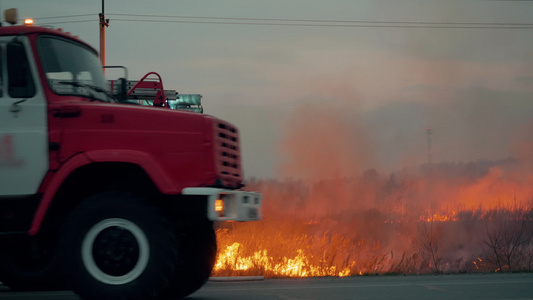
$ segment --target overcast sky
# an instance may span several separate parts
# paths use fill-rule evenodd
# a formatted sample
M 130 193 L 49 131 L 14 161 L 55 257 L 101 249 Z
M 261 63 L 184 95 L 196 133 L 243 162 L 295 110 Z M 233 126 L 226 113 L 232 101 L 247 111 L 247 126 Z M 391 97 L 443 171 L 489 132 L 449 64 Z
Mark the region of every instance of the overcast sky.
M 427 127 L 432 127 L 432 157 L 434 162 L 505 158 L 514 155 L 518 137 L 530 139 L 533 134 L 527 129 L 533 118 L 533 1 L 339 0 L 330 1 L 308 0 L 271 0 L 267 1 L 233 0 L 220 1 L 132 0 L 107 0 L 104 10 L 111 23 L 107 30 L 107 64 L 128 66 L 130 79 L 137 79 L 149 71 L 160 72 L 166 88 L 183 93 L 202 93 L 205 113 L 225 119 L 240 127 L 243 143 L 245 177 L 264 177 L 306 176 L 307 166 L 318 160 L 328 163 L 328 156 L 341 160 L 340 166 L 331 172 L 341 171 L 344 176 L 369 168 L 389 170 L 427 162 Z M 75 34 L 98 49 L 98 14 L 101 10 L 101 0 L 0 0 L 1 9 L 17 7 L 21 18 L 34 17 L 37 24 L 50 24 Z M 309 154 L 306 160 L 299 158 L 314 151 L 320 155 Z M 524 28 L 516 29 L 517 24 L 527 24 Z M 80 15 L 68 18 L 47 18 Z

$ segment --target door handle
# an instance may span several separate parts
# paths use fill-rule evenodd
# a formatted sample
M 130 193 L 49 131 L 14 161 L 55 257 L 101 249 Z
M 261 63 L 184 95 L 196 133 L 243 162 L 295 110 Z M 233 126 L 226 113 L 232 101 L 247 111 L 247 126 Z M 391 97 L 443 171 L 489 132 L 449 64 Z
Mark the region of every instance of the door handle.
M 24 102 L 28 99 L 24 99 L 17 101 L 12 104 L 10 110 L 14 115 L 16 118 L 18 115 L 18 113 L 22 110 L 19 104 Z

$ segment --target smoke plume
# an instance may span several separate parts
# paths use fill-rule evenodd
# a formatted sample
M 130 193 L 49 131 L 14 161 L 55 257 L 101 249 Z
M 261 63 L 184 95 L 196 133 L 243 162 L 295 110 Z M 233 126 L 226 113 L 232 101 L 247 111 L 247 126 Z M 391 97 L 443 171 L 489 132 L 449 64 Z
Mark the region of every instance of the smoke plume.
M 214 274 L 261 274 L 269 277 L 300 276 L 339 276 L 382 273 L 425 273 L 533 270 L 533 165 L 532 106 L 523 94 L 490 94 L 486 89 L 455 92 L 456 99 L 444 102 L 397 102 L 364 113 L 351 106 L 335 105 L 325 101 L 309 102 L 295 106 L 287 121 L 279 148 L 285 158 L 279 169 L 278 179 L 251 181 L 247 187 L 263 192 L 265 220 L 252 224 L 241 224 L 219 232 L 219 241 L 233 251 L 233 261 L 228 250 L 219 254 L 220 264 Z M 429 123 L 434 124 L 434 134 L 427 137 L 426 128 Z M 432 150 L 433 161 L 427 158 Z

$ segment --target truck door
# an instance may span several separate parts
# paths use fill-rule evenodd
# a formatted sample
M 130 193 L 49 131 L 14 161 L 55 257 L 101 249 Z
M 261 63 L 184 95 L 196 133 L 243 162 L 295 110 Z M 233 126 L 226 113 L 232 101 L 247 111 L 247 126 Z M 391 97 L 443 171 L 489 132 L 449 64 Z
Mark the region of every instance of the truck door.
M 0 197 L 29 195 L 36 193 L 48 169 L 47 120 L 46 101 L 40 84 L 36 66 L 27 38 L 23 36 L 16 37 L 0 37 L 0 172 Z

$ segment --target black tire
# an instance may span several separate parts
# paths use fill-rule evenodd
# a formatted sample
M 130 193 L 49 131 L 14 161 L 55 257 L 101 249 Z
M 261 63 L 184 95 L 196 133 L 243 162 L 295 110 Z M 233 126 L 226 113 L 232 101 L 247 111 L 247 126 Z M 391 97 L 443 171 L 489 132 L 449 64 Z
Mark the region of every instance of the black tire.
M 144 199 L 129 193 L 107 192 L 90 197 L 82 202 L 70 215 L 65 225 L 61 243 L 65 259 L 64 272 L 74 291 L 84 299 L 112 300 L 125 299 L 159 299 L 164 297 L 171 291 L 170 284 L 173 280 L 178 262 L 178 252 L 176 239 L 171 225 L 158 209 L 146 203 Z
M 66 287 L 60 279 L 59 261 L 55 251 L 56 247 L 56 236 L 51 236 L 44 238 L 40 236 L 26 239 L 16 243 L 12 248 L 4 250 L 0 252 L 0 281 L 5 285 L 14 290 L 21 291 L 36 291 L 40 290 L 44 291 L 66 289 Z
M 189 224 L 188 228 L 184 228 L 178 229 L 176 235 L 180 242 L 180 262 L 175 280 L 173 295 L 180 298 L 191 294 L 201 288 L 209 278 L 214 265 L 216 261 L 217 248 L 216 235 L 213 226 L 213 222 L 207 221 L 199 223 Z

